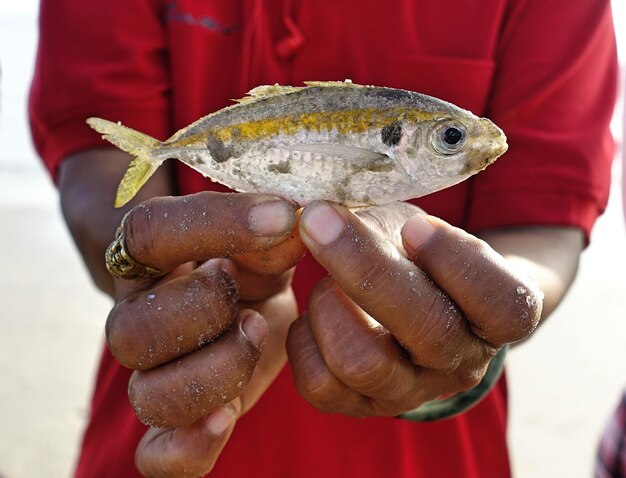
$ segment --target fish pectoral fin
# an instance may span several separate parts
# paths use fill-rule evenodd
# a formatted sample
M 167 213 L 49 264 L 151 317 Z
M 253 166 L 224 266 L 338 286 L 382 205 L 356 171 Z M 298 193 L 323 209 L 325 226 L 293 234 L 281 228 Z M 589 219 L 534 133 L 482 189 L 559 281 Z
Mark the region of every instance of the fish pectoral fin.
M 340 158 L 340 159 L 354 163 L 360 163 L 364 165 L 390 161 L 390 159 L 387 155 L 374 151 L 348 145 L 328 143 L 299 143 L 284 145 L 283 147 L 291 151 L 296 151 L 312 153 L 316 153 L 324 156 Z

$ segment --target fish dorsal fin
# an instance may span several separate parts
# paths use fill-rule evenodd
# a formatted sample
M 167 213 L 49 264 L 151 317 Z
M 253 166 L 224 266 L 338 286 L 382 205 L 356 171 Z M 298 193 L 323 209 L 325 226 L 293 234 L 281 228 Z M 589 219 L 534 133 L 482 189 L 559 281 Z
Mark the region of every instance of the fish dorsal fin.
M 276 96 L 294 92 L 302 89 L 303 87 L 284 86 L 282 85 L 275 84 L 273 85 L 261 85 L 254 88 L 248 92 L 246 96 L 240 99 L 233 100 L 240 103 L 245 103 L 255 101 L 272 96 Z
M 359 87 L 363 87 L 365 86 L 354 83 L 349 79 L 342 81 L 305 81 L 304 84 L 308 87 L 322 87 L 320 88 L 329 87 L 346 87 L 350 88 Z
M 256 87 L 249 91 L 245 97 L 232 100 L 238 103 L 248 103 L 269 97 L 282 95 L 295 92 L 303 89 L 307 87 L 347 87 L 351 88 L 358 87 L 365 87 L 354 83 L 351 80 L 347 79 L 344 81 L 304 81 L 305 87 L 298 87 L 275 84 L 273 85 L 261 85 Z
M 248 92 L 248 95 L 252 97 L 262 97 L 271 96 L 290 93 L 302 89 L 302 87 L 298 87 L 283 85 L 275 84 L 273 85 L 261 85 L 254 88 Z

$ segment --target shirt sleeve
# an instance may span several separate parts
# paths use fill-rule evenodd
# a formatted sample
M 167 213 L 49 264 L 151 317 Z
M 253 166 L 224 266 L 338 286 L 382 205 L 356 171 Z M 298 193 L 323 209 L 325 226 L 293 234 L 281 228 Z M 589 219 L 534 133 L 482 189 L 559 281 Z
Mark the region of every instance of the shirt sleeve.
M 508 138 L 509 151 L 472 181 L 472 191 L 467 213 L 467 229 L 475 231 L 487 228 L 521 225 L 559 225 L 579 227 L 589 236 L 592 225 L 607 204 L 613 147 L 609 126 L 615 100 L 617 76 L 616 48 L 609 0 L 522 0 L 511 3 L 500 37 L 497 55 L 497 69 L 486 114 L 503 129 Z
M 169 80 L 167 70 L 167 56 L 159 2 L 155 0 L 94 0 L 86 2 L 79 0 L 41 0 L 38 53 L 29 97 L 29 114 L 34 145 L 54 178 L 59 164 L 68 155 L 83 149 L 106 146 L 99 136 L 84 123 L 89 116 L 97 116 L 114 121 L 119 121 L 163 140 L 169 132 L 168 115 Z

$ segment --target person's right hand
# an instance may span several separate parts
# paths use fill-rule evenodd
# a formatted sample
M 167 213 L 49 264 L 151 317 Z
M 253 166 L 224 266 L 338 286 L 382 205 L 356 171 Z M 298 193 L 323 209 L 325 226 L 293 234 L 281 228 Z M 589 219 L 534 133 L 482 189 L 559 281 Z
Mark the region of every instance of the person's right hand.
M 136 451 L 136 466 L 146 477 L 197 476 L 210 471 L 233 429 L 236 419 L 253 406 L 287 361 L 284 346 L 288 328 L 298 313 L 290 285 L 291 269 L 305 252 L 300 239 L 291 235 L 297 221 L 294 205 L 277 197 L 253 194 L 226 194 L 205 192 L 189 196 L 152 199 L 133 208 L 125 219 L 123 228 L 127 252 L 140 263 L 169 273 L 159 279 L 115 280 L 115 305 L 108 318 L 106 329 L 111 353 L 125 366 L 135 370 L 129 384 L 129 398 L 139 418 L 151 426 Z

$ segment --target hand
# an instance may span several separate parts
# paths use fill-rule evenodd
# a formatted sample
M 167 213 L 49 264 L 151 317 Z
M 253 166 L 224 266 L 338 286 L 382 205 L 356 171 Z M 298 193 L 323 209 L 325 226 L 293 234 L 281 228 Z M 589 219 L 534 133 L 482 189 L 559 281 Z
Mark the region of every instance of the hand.
M 305 251 L 298 238 L 289 235 L 297 222 L 293 204 L 275 197 L 251 194 L 200 193 L 192 196 L 153 199 L 133 208 L 124 222 L 125 243 L 130 256 L 140 263 L 170 273 L 163 278 L 115 282 L 115 303 L 107 321 L 107 338 L 113 355 L 124 365 L 135 370 L 129 384 L 129 398 L 139 418 L 152 427 L 145 435 L 136 452 L 137 468 L 146 476 L 197 476 L 210 470 L 233 429 L 236 419 L 254 404 L 282 368 L 286 359 L 284 343 L 289 325 L 298 314 L 290 285 L 291 269 Z
M 287 346 L 296 384 L 301 395 L 320 410 L 358 416 L 396 416 L 440 396 L 473 388 L 480 382 L 490 360 L 503 345 L 526 338 L 535 328 L 541 316 L 541 292 L 532 280 L 514 272 L 506 261 L 482 241 L 433 217 L 415 213 L 408 205 L 394 205 L 368 211 L 362 219 L 338 205 L 319 202 L 310 205 L 303 211 L 300 232 L 304 243 L 332 277 L 319 283 L 311 295 L 307 312 L 291 325 Z

